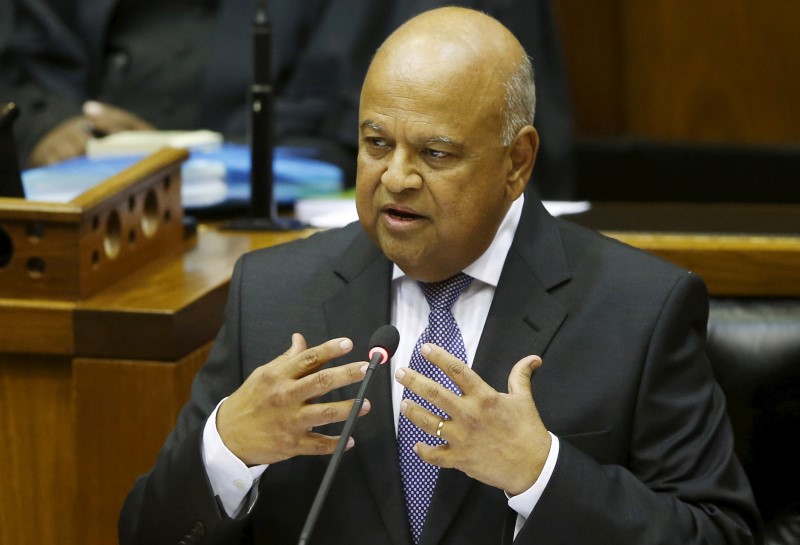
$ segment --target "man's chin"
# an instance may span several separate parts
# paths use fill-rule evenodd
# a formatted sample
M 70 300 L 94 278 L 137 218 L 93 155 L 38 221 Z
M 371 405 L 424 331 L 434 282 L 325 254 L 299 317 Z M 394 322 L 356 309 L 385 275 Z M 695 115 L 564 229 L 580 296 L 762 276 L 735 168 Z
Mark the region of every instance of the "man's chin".
M 414 252 L 407 241 L 407 242 L 390 239 L 384 236 L 379 236 L 378 245 L 381 250 L 388 259 L 395 264 L 408 275 L 416 278 L 416 273 L 423 267 L 426 262 L 418 252 Z

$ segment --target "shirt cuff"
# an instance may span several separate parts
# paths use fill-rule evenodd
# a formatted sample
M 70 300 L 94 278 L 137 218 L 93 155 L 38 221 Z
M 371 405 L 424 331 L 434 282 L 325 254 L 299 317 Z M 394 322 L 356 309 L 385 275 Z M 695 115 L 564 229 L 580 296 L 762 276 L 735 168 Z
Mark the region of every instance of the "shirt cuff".
M 216 425 L 216 417 L 218 410 L 225 398 L 217 406 L 207 420 L 204 428 L 202 444 L 202 453 L 204 465 L 214 494 L 218 497 L 229 517 L 234 518 L 244 511 L 245 501 L 249 499 L 246 506 L 246 513 L 250 512 L 258 497 L 258 487 L 254 486 L 268 466 L 264 465 L 249 467 L 234 455 L 224 444 L 218 432 Z
M 549 432 L 551 437 L 551 447 L 542 470 L 538 478 L 530 488 L 518 495 L 509 498 L 508 503 L 509 507 L 518 513 L 514 534 L 515 537 L 520 530 L 540 499 L 552 475 L 558 455 L 559 449 L 559 441 L 556 436 Z

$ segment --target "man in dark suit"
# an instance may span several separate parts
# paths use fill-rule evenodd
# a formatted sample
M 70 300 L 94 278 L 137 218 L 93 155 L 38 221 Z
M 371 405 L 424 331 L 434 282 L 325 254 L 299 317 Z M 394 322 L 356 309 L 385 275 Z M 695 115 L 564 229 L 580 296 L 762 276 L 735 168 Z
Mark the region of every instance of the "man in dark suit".
M 139 480 L 125 503 L 120 522 L 120 543 L 295 543 L 328 461 L 365 369 L 366 341 L 377 327 L 390 321 L 401 331 L 401 343 L 389 370 L 380 369 L 310 542 L 324 544 L 495 544 L 505 542 L 540 544 L 751 544 L 758 518 L 746 479 L 735 457 L 723 399 L 703 350 L 708 294 L 699 278 L 638 251 L 550 216 L 533 196 L 523 196 L 538 151 L 538 135 L 532 125 L 535 97 L 530 64 L 520 43 L 497 21 L 470 9 L 444 8 L 417 16 L 390 36 L 374 57 L 361 92 L 357 196 L 360 223 L 242 257 L 234 272 L 224 327 L 153 470 Z M 435 344 L 422 344 L 420 354 L 451 378 L 461 395 L 407 366 L 429 313 L 422 290 L 465 272 L 473 280 L 451 309 L 464 344 L 466 364 Z M 405 496 L 406 463 L 414 453 L 433 470 L 434 491 L 420 525 L 416 526 L 417 497 Z M 399 447 L 397 437 L 410 423 L 447 444 Z

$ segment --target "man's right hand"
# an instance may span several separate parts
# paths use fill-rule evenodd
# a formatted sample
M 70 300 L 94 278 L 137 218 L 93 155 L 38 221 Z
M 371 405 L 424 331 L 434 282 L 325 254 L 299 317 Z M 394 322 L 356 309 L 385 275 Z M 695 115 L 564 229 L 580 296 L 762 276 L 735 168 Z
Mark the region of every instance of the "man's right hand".
M 311 403 L 314 399 L 343 386 L 359 382 L 364 378 L 367 362 L 359 362 L 318 370 L 322 366 L 333 359 L 346 355 L 352 348 L 352 341 L 345 338 L 333 339 L 309 349 L 302 334 L 294 333 L 290 350 L 274 360 L 256 369 L 232 395 L 222 403 L 217 413 L 216 425 L 221 439 L 228 449 L 247 465 L 271 464 L 299 455 L 315 455 L 332 454 L 339 437 L 326 436 L 312 431 L 313 427 L 346 420 L 354 400 L 325 403 Z M 366 414 L 371 406 L 365 399 L 360 415 Z M 347 447 L 352 446 L 352 437 Z

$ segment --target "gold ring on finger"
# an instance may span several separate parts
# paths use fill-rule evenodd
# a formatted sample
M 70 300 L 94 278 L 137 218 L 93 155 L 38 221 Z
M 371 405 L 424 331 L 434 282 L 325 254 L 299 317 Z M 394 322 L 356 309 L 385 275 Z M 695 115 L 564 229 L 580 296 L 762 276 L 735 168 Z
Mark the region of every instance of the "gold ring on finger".
M 435 434 L 437 438 L 441 439 L 441 434 L 445 421 L 446 420 L 440 420 Z

